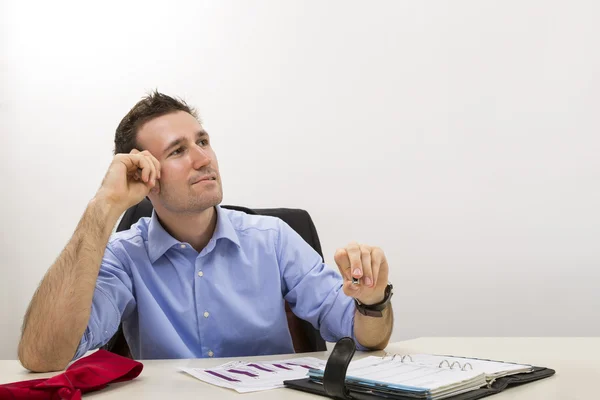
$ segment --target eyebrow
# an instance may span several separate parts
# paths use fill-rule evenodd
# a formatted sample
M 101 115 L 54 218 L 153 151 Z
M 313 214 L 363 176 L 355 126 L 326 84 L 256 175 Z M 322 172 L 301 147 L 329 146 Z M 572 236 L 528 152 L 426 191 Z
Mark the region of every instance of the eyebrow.
M 163 155 L 165 155 L 170 150 L 184 142 L 185 142 L 185 137 L 182 136 L 178 138 L 169 143 L 167 147 L 163 150 Z M 208 135 L 206 131 L 202 130 L 203 131 L 198 131 L 196 134 L 196 139 L 203 137 L 208 136 Z

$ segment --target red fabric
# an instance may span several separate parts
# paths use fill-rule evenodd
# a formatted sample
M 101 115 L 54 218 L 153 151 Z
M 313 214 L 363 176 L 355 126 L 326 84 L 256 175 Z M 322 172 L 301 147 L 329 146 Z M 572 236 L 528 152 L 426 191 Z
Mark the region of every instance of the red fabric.
M 22 399 L 41 400 L 80 400 L 82 394 L 102 389 L 111 383 L 132 380 L 140 374 L 143 368 L 141 363 L 104 350 L 100 350 L 86 357 L 81 358 L 68 367 L 66 371 L 49 379 L 37 379 L 0 385 L 0 400 L 18 400 Z

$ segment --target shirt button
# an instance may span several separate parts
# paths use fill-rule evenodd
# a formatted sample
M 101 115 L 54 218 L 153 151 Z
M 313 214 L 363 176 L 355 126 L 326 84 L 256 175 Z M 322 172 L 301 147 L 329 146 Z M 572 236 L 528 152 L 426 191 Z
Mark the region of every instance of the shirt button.
M 199 277 L 202 277 L 203 276 L 203 272 L 201 271 L 199 271 L 198 274 Z
M 208 352 L 209 357 L 213 357 L 214 355 L 215 354 L 211 351 Z
M 183 249 L 187 247 L 186 246 L 185 244 L 181 244 L 180 247 L 181 248 Z
M 209 317 L 209 314 L 206 310 L 203 315 L 206 319 L 207 318 Z

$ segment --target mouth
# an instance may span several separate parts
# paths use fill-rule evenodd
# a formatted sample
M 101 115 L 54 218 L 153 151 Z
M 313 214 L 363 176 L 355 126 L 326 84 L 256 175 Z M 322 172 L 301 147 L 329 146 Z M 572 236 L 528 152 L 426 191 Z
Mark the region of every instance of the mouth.
M 205 176 L 207 177 L 202 177 L 194 181 L 193 181 L 192 185 L 199 184 L 197 183 L 202 183 L 216 181 L 216 177 L 212 176 Z

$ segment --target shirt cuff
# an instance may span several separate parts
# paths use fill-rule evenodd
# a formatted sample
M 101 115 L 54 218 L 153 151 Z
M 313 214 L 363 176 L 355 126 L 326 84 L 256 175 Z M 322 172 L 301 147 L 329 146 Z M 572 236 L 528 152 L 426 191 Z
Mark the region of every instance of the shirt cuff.
M 357 350 L 362 351 L 369 351 L 370 349 L 360 344 L 356 338 L 354 330 L 356 307 L 354 299 L 345 295 L 340 285 L 336 290 L 336 298 L 333 302 L 333 305 L 325 317 L 321 327 L 321 334 L 324 340 L 330 342 L 334 343 L 344 337 L 350 337 L 354 340 Z

